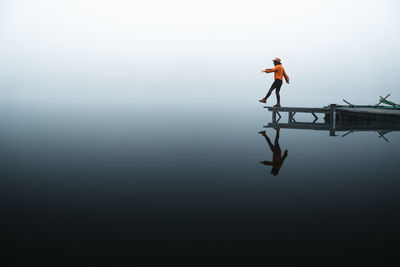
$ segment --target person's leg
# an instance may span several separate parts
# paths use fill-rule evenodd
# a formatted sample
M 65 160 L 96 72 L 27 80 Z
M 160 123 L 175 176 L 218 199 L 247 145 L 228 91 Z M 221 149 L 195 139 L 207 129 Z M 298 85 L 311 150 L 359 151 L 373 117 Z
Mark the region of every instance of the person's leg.
M 274 148 L 273 153 L 276 155 L 281 155 L 281 149 L 279 143 L 280 132 L 280 128 L 275 128 L 276 132 L 274 143 Z
M 273 90 L 277 87 L 276 84 L 276 79 L 271 86 L 266 96 L 265 95 L 265 99 L 268 99 L 271 94 L 272 94 Z
M 276 89 L 276 93 L 277 105 L 280 105 L 280 89 Z
M 269 138 L 266 134 L 266 131 L 260 131 L 262 132 L 258 132 L 262 135 L 263 135 L 267 142 L 272 152 L 274 152 L 274 146 Z
M 280 106 L 280 91 L 282 84 L 282 80 L 277 79 L 276 88 L 275 93 L 276 91 L 277 104 L 275 105 Z
M 276 132 L 275 141 L 274 140 L 275 147 L 279 148 L 280 149 L 279 143 L 280 133 L 280 128 L 275 128 Z
M 268 92 L 266 96 L 263 98 L 259 100 L 259 102 L 266 103 L 266 101 L 271 94 L 272 92 L 276 87 L 276 79 L 271 86 L 271 87 Z

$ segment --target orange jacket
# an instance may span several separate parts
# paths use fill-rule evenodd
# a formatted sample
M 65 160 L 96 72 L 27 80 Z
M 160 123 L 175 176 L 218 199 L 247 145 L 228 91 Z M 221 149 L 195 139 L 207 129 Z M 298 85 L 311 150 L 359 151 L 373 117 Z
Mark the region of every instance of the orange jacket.
M 289 78 L 286 73 L 282 65 L 278 65 L 271 69 L 265 69 L 265 72 L 268 73 L 274 72 L 274 79 L 278 79 L 283 80 L 283 77 L 285 77 L 286 82 L 289 82 Z

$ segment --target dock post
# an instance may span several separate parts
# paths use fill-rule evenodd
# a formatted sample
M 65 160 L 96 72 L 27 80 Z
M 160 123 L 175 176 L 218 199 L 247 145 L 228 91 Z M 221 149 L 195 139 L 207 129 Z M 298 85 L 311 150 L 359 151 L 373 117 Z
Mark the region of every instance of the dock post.
M 273 111 L 272 116 L 272 121 L 275 125 L 276 121 L 276 113 L 277 112 Z
M 293 119 L 293 112 L 290 112 L 289 110 L 288 115 L 288 123 L 291 124 Z
M 336 104 L 331 104 L 330 107 L 330 136 L 335 136 L 336 120 Z

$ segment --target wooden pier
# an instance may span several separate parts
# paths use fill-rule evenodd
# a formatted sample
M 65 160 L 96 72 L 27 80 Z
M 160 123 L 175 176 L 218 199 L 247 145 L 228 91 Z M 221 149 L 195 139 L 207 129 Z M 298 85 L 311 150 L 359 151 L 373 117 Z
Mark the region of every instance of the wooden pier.
M 297 129 L 320 130 L 328 130 L 331 136 L 335 136 L 337 131 L 348 131 L 343 136 L 355 131 L 377 131 L 380 136 L 387 140 L 384 136 L 387 133 L 391 131 L 400 131 L 400 110 L 390 109 L 378 109 L 366 106 L 358 107 L 343 106 L 333 104 L 320 108 L 298 107 L 271 107 L 265 106 L 268 110 L 272 112 L 272 122 L 265 127 Z M 296 113 L 310 113 L 315 119 L 311 122 L 297 122 L 294 117 Z M 279 123 L 282 112 L 288 112 L 288 123 Z M 318 118 L 317 114 L 323 114 L 324 123 L 318 122 Z
M 327 115 L 331 115 L 328 117 L 333 118 L 330 122 L 329 128 L 330 132 L 330 135 L 335 135 L 336 127 L 336 119 L 338 116 L 341 120 L 341 111 L 339 114 L 335 104 L 332 104 L 328 107 L 319 108 L 299 107 L 270 107 L 266 106 L 263 108 L 268 108 L 269 111 L 272 111 L 272 123 L 275 124 L 282 118 L 279 112 L 288 112 L 288 124 L 295 123 L 294 115 L 297 113 L 311 113 L 314 117 L 314 121 L 311 123 L 306 123 L 302 126 L 304 126 L 309 124 L 320 129 L 321 125 L 315 124 L 319 117 L 315 114 L 321 113 Z M 276 115 L 278 115 L 280 119 L 276 120 Z M 324 125 L 323 127 L 324 129 L 328 126 Z

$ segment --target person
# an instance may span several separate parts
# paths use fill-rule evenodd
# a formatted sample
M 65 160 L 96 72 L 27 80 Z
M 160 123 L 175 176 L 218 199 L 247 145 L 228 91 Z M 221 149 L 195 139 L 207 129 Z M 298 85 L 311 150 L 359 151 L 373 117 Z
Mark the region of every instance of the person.
M 276 93 L 277 103 L 274 107 L 280 107 L 280 91 L 283 81 L 283 76 L 288 84 L 289 84 L 289 78 L 284 69 L 281 63 L 281 59 L 280 58 L 276 58 L 272 60 L 275 66 L 275 67 L 271 69 L 266 69 L 261 71 L 267 73 L 275 72 L 274 73 L 274 81 L 270 89 L 265 97 L 259 100 L 259 102 L 264 103 L 266 103 L 266 101 L 271 94 L 274 89 Z
M 276 132 L 275 141 L 273 145 L 269 138 L 266 134 L 266 131 L 260 131 L 259 134 L 261 134 L 266 140 L 270 148 L 273 153 L 273 158 L 272 162 L 270 161 L 262 161 L 259 163 L 266 165 L 271 165 L 272 167 L 271 172 L 274 176 L 278 175 L 279 171 L 281 168 L 285 159 L 287 158 L 288 154 L 288 150 L 286 149 L 282 157 L 281 149 L 279 143 L 279 136 L 280 128 L 275 128 Z

